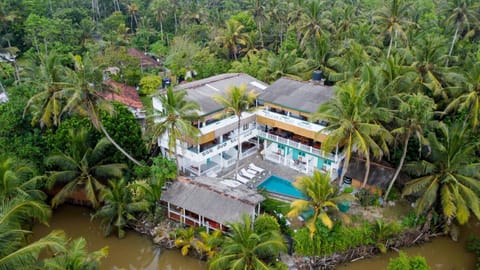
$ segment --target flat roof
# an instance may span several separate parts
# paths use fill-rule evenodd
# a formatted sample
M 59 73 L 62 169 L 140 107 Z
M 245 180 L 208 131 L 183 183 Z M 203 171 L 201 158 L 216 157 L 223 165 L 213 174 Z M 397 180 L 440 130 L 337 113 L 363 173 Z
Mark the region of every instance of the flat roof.
M 268 86 L 266 83 L 262 82 L 247 74 L 241 73 L 226 73 L 207 78 L 200 80 L 182 84 L 175 87 L 175 90 L 185 90 L 187 93 L 186 99 L 197 102 L 200 106 L 199 115 L 203 116 L 222 110 L 223 106 L 212 99 L 214 95 L 220 95 L 225 96 L 226 91 L 233 86 L 247 85 L 247 90 L 253 90 L 258 95 L 262 94 Z
M 333 97 L 334 93 L 333 87 L 317 84 L 307 81 L 300 81 L 284 77 L 276 81 L 271 85 L 265 89 L 263 93 L 259 95 L 258 100 L 307 113 L 315 113 L 320 105 L 331 99 Z

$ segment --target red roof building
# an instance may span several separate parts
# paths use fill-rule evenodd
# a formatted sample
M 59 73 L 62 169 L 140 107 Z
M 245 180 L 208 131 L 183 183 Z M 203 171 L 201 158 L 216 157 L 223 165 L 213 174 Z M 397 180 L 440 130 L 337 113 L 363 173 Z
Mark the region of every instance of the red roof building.
M 156 60 L 142 52 L 137 50 L 137 49 L 132 48 L 128 48 L 127 51 L 130 55 L 140 60 L 140 67 L 149 68 L 155 68 L 160 67 L 160 63 L 156 61 Z
M 97 93 L 106 99 L 114 101 L 118 101 L 134 109 L 143 109 L 143 105 L 141 101 L 137 91 L 135 87 L 130 86 L 110 80 L 107 80 L 103 82 L 109 86 L 113 87 L 114 92 L 103 92 Z

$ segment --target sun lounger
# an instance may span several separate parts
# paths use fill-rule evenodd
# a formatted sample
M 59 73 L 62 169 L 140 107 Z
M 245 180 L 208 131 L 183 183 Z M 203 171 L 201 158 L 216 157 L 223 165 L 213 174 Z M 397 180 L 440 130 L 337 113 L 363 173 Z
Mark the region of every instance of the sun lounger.
M 257 171 L 249 168 L 245 168 L 248 173 L 255 175 L 259 172 Z
M 251 179 L 255 177 L 255 174 L 250 174 L 252 173 L 246 172 L 248 171 L 244 169 L 246 168 L 242 168 L 240 172 L 242 175 L 243 176 L 248 178 Z
M 260 173 L 263 173 L 265 170 L 264 169 L 259 167 L 252 163 L 249 164 L 249 169 L 256 171 Z
M 236 175 L 236 180 L 244 184 L 247 184 L 250 180 L 244 177 L 239 174 Z

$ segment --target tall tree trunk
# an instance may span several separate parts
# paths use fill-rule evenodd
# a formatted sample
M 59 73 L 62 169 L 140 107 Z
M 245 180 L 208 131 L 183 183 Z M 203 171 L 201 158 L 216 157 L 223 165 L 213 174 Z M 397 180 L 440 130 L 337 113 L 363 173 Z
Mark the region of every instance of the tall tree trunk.
M 174 29 L 176 35 L 177 33 L 177 16 L 175 11 L 174 13 Z
M 239 166 L 240 160 L 240 150 L 241 152 L 240 138 L 241 120 L 241 114 L 239 115 L 237 115 L 238 120 L 237 127 L 237 158 L 236 163 L 235 176 L 235 178 L 238 173 Z
M 409 129 L 408 131 L 404 142 L 404 146 L 400 162 L 393 176 L 385 193 L 384 198 L 384 202 L 387 202 L 388 196 L 402 168 L 406 157 L 409 140 L 411 135 L 411 131 Z
M 160 21 L 160 28 L 161 36 L 161 40 L 164 41 L 164 38 L 163 25 L 162 21 Z
M 101 122 L 99 122 L 99 126 L 101 130 L 109 141 L 124 155 L 134 163 L 139 166 L 143 166 L 141 163 L 132 157 L 121 147 L 111 138 L 109 134 Z
M 170 133 L 170 138 L 173 142 L 173 147 L 175 160 L 177 167 L 177 176 L 180 169 L 179 162 L 177 152 L 177 144 L 175 136 L 174 136 L 171 134 Z M 173 122 L 171 128 L 171 132 L 172 134 L 174 129 L 175 128 Z M 199 165 L 199 171 L 200 169 L 201 165 L 200 167 Z M 169 147 L 172 148 L 172 146 Z
M 258 27 L 260 39 L 261 47 L 264 48 L 264 44 L 263 35 L 262 29 L 261 22 L 258 22 Z
M 446 66 L 448 66 L 449 62 L 449 60 L 453 52 L 454 45 L 455 45 L 458 34 L 459 28 L 458 25 L 455 31 L 454 36 L 452 40 L 451 46 L 450 47 L 448 56 L 446 60 Z
M 367 184 L 370 171 L 370 166 L 371 168 L 370 162 L 371 164 L 370 157 L 370 153 L 371 152 L 367 151 L 366 158 L 366 170 L 363 182 L 361 188 L 364 188 L 366 185 Z
M 351 157 L 352 153 L 351 138 L 351 136 L 346 150 L 346 155 L 343 166 L 339 181 L 339 185 L 341 185 L 344 177 L 346 173 L 347 172 Z
M 394 36 L 390 35 L 390 39 L 389 46 L 387 53 L 387 59 L 390 55 L 393 42 L 393 37 Z

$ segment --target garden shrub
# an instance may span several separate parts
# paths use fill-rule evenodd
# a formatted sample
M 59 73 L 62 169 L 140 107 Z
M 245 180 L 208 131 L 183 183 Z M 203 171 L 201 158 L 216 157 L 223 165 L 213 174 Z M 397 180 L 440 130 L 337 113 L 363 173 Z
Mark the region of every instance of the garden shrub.
M 328 256 L 334 253 L 347 251 L 349 249 L 364 245 L 376 243 L 372 237 L 372 231 L 371 227 L 367 222 L 358 227 L 343 227 L 340 223 L 336 223 L 332 229 L 330 230 L 319 221 L 317 224 L 317 231 L 312 239 L 310 236 L 310 232 L 307 228 L 303 228 L 294 233 L 295 251 L 299 254 L 305 256 L 311 256 L 315 255 L 320 256 Z
M 379 196 L 377 193 L 373 193 L 369 191 L 370 190 L 363 188 L 365 189 L 360 189 L 355 195 L 358 199 L 360 203 L 360 205 L 365 207 L 370 206 L 379 206 Z
M 424 257 L 420 256 L 410 257 L 405 254 L 406 253 L 400 252 L 399 257 L 390 259 L 390 261 L 388 265 L 387 270 L 429 270 L 431 269 L 428 265 Z
M 401 224 L 405 227 L 410 228 L 414 228 L 425 223 L 426 221 L 426 220 L 425 216 L 417 216 L 415 212 L 411 211 L 407 216 L 403 218 Z
M 275 217 L 269 214 L 260 214 L 256 219 L 254 223 L 254 231 L 258 234 L 260 234 L 269 231 L 280 231 L 280 226 Z
M 467 250 L 475 253 L 477 258 L 476 269 L 479 270 L 480 270 L 480 238 L 478 238 L 474 236 L 470 236 L 467 243 Z

